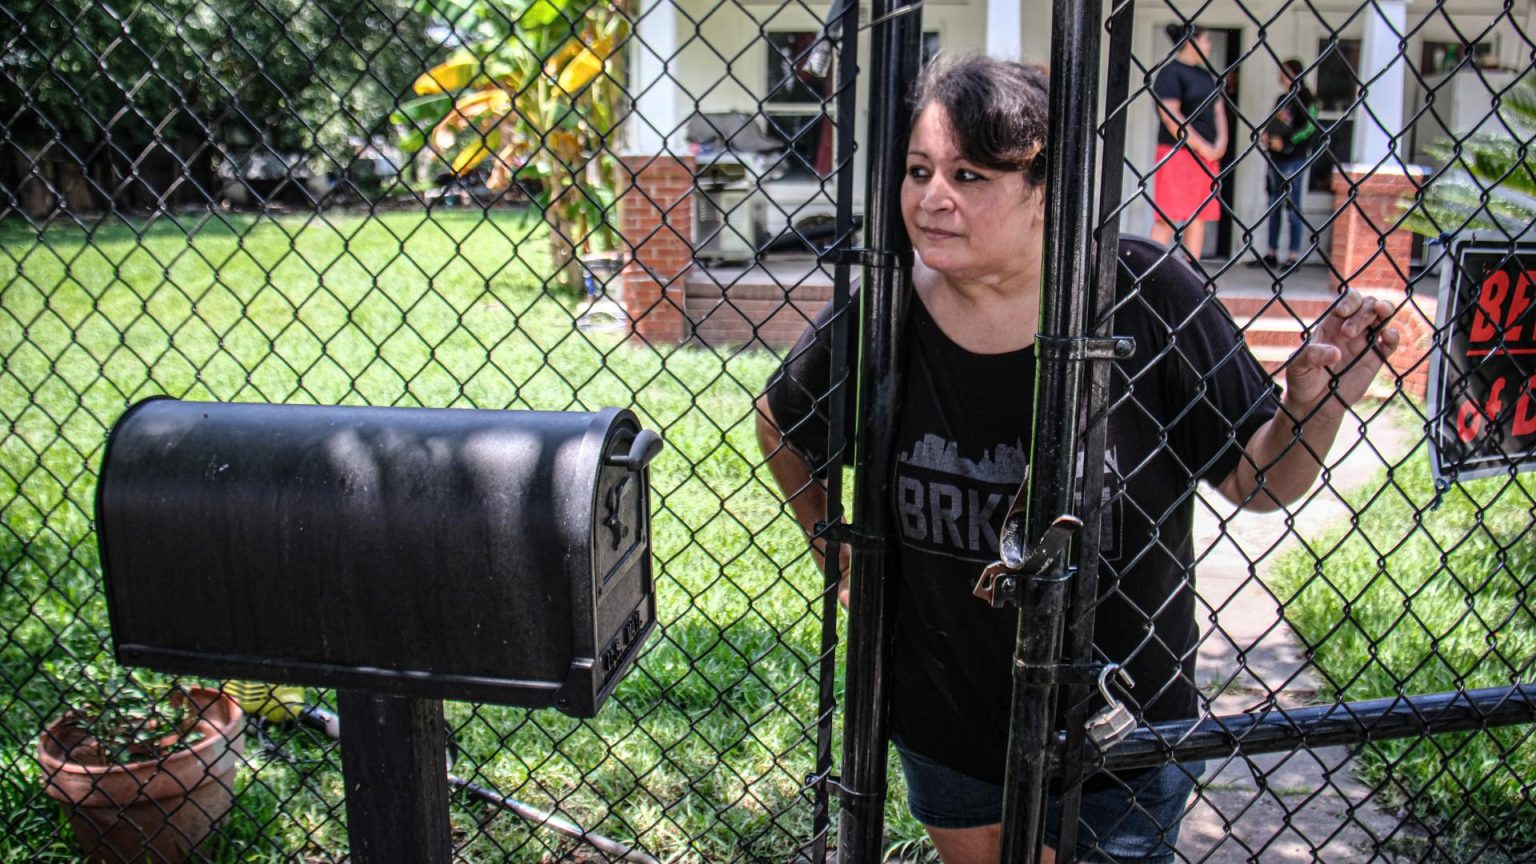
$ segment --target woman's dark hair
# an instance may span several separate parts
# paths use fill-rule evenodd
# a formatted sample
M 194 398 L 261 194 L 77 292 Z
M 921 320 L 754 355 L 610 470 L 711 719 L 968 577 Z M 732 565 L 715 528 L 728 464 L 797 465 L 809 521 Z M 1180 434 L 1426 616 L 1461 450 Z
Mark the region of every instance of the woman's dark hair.
M 942 105 L 950 121 L 961 157 L 981 167 L 1002 171 L 1022 171 L 1028 183 L 1038 185 L 1044 182 L 1049 93 L 1049 72 L 1041 66 L 980 56 L 952 57 L 941 55 L 929 63 L 915 84 L 913 100 L 913 123 L 928 105 Z
M 1301 60 L 1293 58 L 1283 61 L 1281 65 L 1283 70 L 1291 80 L 1291 91 L 1299 94 L 1306 104 L 1310 104 L 1313 100 L 1313 94 L 1307 87 L 1302 79 L 1305 72 L 1305 66 Z
M 1169 23 L 1165 28 L 1166 36 L 1176 45 L 1181 44 L 1186 38 L 1191 40 L 1207 32 L 1207 28 L 1191 22 Z

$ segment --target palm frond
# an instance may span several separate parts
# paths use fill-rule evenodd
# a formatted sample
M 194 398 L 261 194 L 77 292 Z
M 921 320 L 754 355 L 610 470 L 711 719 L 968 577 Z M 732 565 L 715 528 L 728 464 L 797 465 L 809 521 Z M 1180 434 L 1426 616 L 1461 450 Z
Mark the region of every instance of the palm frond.
M 1490 110 L 1498 118 L 1485 121 L 1478 131 L 1458 140 L 1442 139 L 1427 147 L 1429 154 L 1447 167 L 1430 181 L 1416 200 L 1404 200 L 1404 225 L 1411 231 L 1429 236 L 1442 237 L 1468 231 L 1500 232 L 1512 237 L 1530 235 L 1536 216 L 1536 75 L 1525 75 L 1496 98 Z

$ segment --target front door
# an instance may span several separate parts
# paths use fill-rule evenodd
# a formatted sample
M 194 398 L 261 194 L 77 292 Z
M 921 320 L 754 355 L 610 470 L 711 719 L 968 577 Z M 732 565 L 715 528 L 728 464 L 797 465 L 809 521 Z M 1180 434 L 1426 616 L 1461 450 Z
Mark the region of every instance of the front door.
M 1241 31 L 1237 29 L 1210 28 L 1212 55 L 1209 59 L 1212 68 L 1224 74 L 1223 82 L 1226 96 L 1227 129 L 1229 145 L 1226 154 L 1219 160 L 1225 176 L 1218 193 L 1222 203 L 1221 213 L 1215 231 L 1207 231 L 1202 257 L 1230 258 L 1234 253 L 1234 238 L 1234 224 L 1236 181 L 1230 170 L 1247 138 L 1239 138 L 1239 88 L 1241 65 L 1236 60 L 1242 56 Z

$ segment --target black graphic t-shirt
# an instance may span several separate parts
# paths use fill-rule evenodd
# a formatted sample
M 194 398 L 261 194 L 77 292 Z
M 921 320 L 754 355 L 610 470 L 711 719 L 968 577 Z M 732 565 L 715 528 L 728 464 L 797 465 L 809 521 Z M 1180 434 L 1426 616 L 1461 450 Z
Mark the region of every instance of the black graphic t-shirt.
M 1031 441 L 1035 358 L 1033 348 L 1002 354 L 972 354 L 948 338 L 916 300 L 906 329 L 908 364 L 890 488 L 900 559 L 891 729 L 904 746 L 978 779 L 1002 783 L 1012 691 L 1010 663 L 1016 635 L 1016 610 L 995 610 L 970 592 L 981 569 L 997 557 L 997 532 L 1025 472 Z M 1237 465 L 1243 443 L 1275 412 L 1274 387 L 1239 338 L 1229 317 L 1189 267 L 1149 241 L 1127 238 L 1121 243 L 1120 304 L 1113 332 L 1136 338 L 1137 355 L 1116 365 L 1105 465 L 1100 605 L 1096 614 L 1095 643 L 1101 658 L 1125 663 L 1136 682 L 1130 706 L 1146 722 L 1193 717 L 1199 712 L 1193 670 L 1197 630 L 1194 615 L 1192 535 L 1196 478 L 1217 484 Z M 814 465 L 824 464 L 826 433 L 826 378 L 830 357 L 812 327 L 768 385 L 769 406 L 791 445 Z

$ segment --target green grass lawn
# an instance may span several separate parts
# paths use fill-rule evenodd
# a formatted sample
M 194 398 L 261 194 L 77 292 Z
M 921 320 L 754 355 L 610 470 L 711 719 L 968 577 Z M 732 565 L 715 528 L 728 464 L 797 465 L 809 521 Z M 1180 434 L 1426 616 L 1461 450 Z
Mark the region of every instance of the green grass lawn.
M 1306 644 L 1332 696 L 1355 700 L 1529 683 L 1536 678 L 1536 606 L 1531 595 L 1536 574 L 1536 481 L 1529 475 L 1483 479 L 1436 491 L 1422 448 L 1391 473 L 1347 496 L 1359 522 L 1326 530 L 1283 558 L 1271 585 L 1286 606 L 1286 617 Z M 1360 748 L 1358 763 L 1365 777 L 1384 791 L 1384 799 L 1403 807 L 1441 834 L 1440 849 L 1458 860 L 1529 860 L 1536 851 L 1536 752 L 1531 725 L 1516 725 L 1477 734 L 1456 734 L 1378 743 Z M 1509 858 L 1484 844 L 1490 839 L 1502 845 Z
M 38 730 L 92 684 L 71 670 L 104 660 L 106 625 L 91 519 L 95 471 L 108 428 L 130 402 L 156 393 L 196 399 L 553 409 L 633 408 L 669 445 L 653 467 L 654 530 L 662 627 L 638 667 L 595 722 L 490 706 L 449 704 L 462 774 L 672 861 L 789 861 L 811 834 L 811 803 L 799 785 L 813 767 L 820 584 L 798 530 L 785 518 L 755 452 L 751 400 L 778 360 L 770 353 L 651 348 L 575 329 L 578 300 L 546 288 L 543 228 L 523 213 L 503 212 L 378 216 L 216 217 L 36 232 L 0 223 L 0 760 L 0 861 L 73 861 L 67 830 L 41 790 L 32 750 Z M 1529 592 L 1536 561 L 1536 487 L 1507 480 L 1480 481 L 1437 495 L 1419 458 L 1354 497 L 1359 523 L 1328 532 L 1287 558 L 1273 584 L 1331 687 L 1349 700 L 1530 681 L 1536 629 Z M 1536 841 L 1530 782 L 1536 771 L 1528 726 L 1479 735 L 1373 745 L 1362 752 L 1365 771 L 1426 819 L 1527 848 Z M 276 729 L 250 743 L 238 803 L 214 858 L 220 861 L 335 861 L 346 849 L 339 754 L 305 730 Z M 578 846 L 506 815 L 456 800 L 453 815 L 461 861 L 550 861 Z M 886 815 L 893 841 L 912 841 L 922 833 L 905 812 L 898 772 Z
M 68 839 L 41 789 L 31 752 L 37 731 L 88 683 L 67 670 L 103 656 L 106 626 L 91 520 L 95 472 L 108 428 L 129 403 L 154 393 L 194 399 L 571 410 L 627 406 L 666 438 L 667 450 L 653 465 L 654 531 L 661 630 L 599 720 L 580 723 L 552 713 L 450 703 L 462 774 L 672 861 L 788 860 L 811 833 L 811 799 L 799 786 L 814 764 L 820 579 L 758 462 L 750 402 L 778 360 L 771 353 L 649 348 L 575 329 L 578 300 L 546 289 L 544 229 L 523 213 L 209 218 L 36 232 L 16 224 L 0 225 L 0 519 L 0 760 L 9 778 L 0 784 L 0 860 L 68 859 Z M 301 731 L 275 730 L 275 751 L 251 741 L 239 802 L 217 856 L 224 861 L 333 860 L 346 852 L 338 753 Z M 461 861 L 538 861 L 576 847 L 516 819 L 459 801 L 453 810 Z M 892 802 L 893 831 L 914 835 L 897 793 Z

